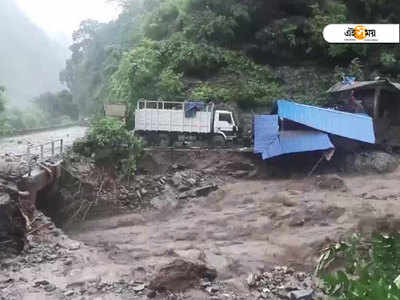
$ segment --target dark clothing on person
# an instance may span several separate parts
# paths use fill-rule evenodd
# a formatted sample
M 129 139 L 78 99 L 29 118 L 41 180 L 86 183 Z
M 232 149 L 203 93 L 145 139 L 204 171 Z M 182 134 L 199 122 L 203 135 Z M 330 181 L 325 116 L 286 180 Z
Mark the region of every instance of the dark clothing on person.
M 350 99 L 346 105 L 345 108 L 346 111 L 353 113 L 366 113 L 366 112 L 362 104 L 361 105 L 362 101 L 356 100 L 356 99 L 353 94 Z

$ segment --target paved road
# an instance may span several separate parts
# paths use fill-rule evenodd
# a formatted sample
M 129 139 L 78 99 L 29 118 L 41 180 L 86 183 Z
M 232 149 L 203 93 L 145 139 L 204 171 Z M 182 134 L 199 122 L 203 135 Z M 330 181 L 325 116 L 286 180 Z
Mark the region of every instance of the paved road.
M 18 154 L 25 154 L 29 145 L 39 145 L 59 139 L 63 139 L 65 147 L 71 146 L 75 140 L 84 136 L 87 130 L 87 127 L 75 126 L 73 127 L 65 128 L 49 131 L 42 132 L 8 138 L 4 138 L 0 139 L 0 155 L 7 153 Z

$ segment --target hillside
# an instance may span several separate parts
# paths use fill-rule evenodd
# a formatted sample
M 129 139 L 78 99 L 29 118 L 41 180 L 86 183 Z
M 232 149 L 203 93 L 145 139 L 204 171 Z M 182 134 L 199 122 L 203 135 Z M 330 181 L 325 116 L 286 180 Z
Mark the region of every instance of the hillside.
M 2 21 L 2 26 L 0 26 L 0 85 L 5 86 L 7 90 L 7 97 L 10 104 L 19 106 L 25 104 L 33 98 L 44 92 L 60 90 L 62 86 L 59 82 L 59 72 L 64 66 L 68 50 L 59 45 L 53 41 L 40 29 L 30 21 L 18 7 L 13 0 L 2 0 L 0 3 L 0 18 Z
M 275 98 L 289 97 L 297 101 L 323 104 L 326 99 L 322 92 L 343 75 L 355 75 L 360 79 L 373 77 L 379 74 L 395 78 L 400 68 L 400 50 L 392 45 L 328 44 L 323 40 L 321 32 L 325 25 L 332 23 L 395 23 L 400 12 L 400 6 L 397 2 L 365 0 L 336 1 L 332 0 L 267 1 L 257 0 L 228 0 L 224 1 L 206 0 L 116 0 L 124 9 L 118 20 L 107 24 L 100 24 L 94 21 L 83 22 L 80 29 L 74 34 L 73 54 L 60 78 L 68 85 L 82 113 L 89 114 L 98 111 L 104 102 L 126 102 L 134 106 L 139 98 L 162 99 L 194 99 L 233 102 L 244 108 L 253 108 L 257 106 L 270 106 Z

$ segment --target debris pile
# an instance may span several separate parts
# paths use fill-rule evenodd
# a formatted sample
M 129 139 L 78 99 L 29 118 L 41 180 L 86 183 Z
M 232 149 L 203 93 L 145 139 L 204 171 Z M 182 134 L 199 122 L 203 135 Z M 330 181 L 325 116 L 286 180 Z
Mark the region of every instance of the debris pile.
M 398 168 L 399 164 L 399 160 L 394 156 L 390 154 L 384 152 L 376 151 L 370 151 L 368 152 L 364 152 L 352 154 L 347 156 L 345 160 L 346 168 L 349 172 L 355 172 L 363 174 L 370 173 L 388 173 L 392 172 Z
M 15 180 L 28 173 L 30 168 L 34 162 L 34 159 L 27 160 L 19 155 L 9 154 L 5 154 L 0 156 L 0 177 L 6 180 Z
M 94 297 L 97 295 L 111 294 L 112 295 L 123 295 L 129 298 L 134 298 L 141 296 L 141 298 L 145 297 L 144 293 L 146 286 L 142 283 L 134 281 L 127 281 L 123 279 L 115 282 L 111 282 L 100 280 L 86 282 L 81 284 L 82 285 L 71 286 L 64 288 L 59 288 L 54 284 L 46 280 L 39 280 L 34 282 L 33 287 L 37 289 L 42 289 L 46 292 L 52 292 L 54 296 L 59 296 L 56 298 L 70 298 L 74 299 L 74 297 Z
M 285 299 L 308 300 L 319 299 L 312 279 L 310 275 L 303 272 L 297 272 L 293 269 L 285 266 L 277 266 L 272 269 L 272 271 L 258 274 L 251 273 L 247 279 L 247 283 L 250 289 L 256 291 L 258 299 Z
M 173 165 L 168 173 L 164 175 L 142 175 L 136 176 L 133 182 L 129 185 L 120 188 L 119 200 L 125 205 L 134 207 L 136 203 L 150 203 L 150 201 L 164 193 L 170 193 L 174 198 L 183 199 L 205 195 L 217 187 L 213 178 L 204 176 L 205 172 L 190 169 L 182 170 L 185 166 L 177 165 Z
M 180 292 L 199 285 L 202 279 L 206 279 L 209 281 L 213 281 L 217 277 L 217 273 L 215 269 L 212 269 L 203 264 L 188 261 L 181 259 L 177 259 L 172 262 L 160 268 L 155 277 L 150 281 L 149 288 L 155 291 L 166 292 L 164 291 Z
M 5 192 L 0 183 L 0 259 L 8 256 L 11 254 L 16 254 L 22 250 L 24 245 L 25 234 L 26 228 L 26 222 L 21 213 L 18 205 L 7 192 Z
M 121 213 L 130 210 L 139 211 L 154 208 L 160 209 L 166 206 L 175 207 L 184 200 L 207 195 L 218 188 L 218 185 L 223 183 L 222 179 L 207 170 L 191 169 L 186 165 L 175 163 L 170 165 L 164 174 L 144 174 L 138 171 L 139 175 L 128 178 L 118 177 L 118 173 L 111 167 L 98 166 L 90 159 L 84 158 L 74 153 L 70 153 L 64 164 L 64 175 L 60 191 L 66 207 L 66 216 L 62 217 L 69 223 L 90 218 L 90 216 L 107 216 Z
M 68 252 L 79 249 L 80 243 L 71 240 L 58 228 L 53 223 L 50 218 L 46 217 L 43 213 L 36 211 L 34 218 L 29 227 L 29 231 L 25 233 L 24 239 L 25 243 L 21 249 L 21 255 L 15 258 L 9 256 L 2 261 L 1 267 L 4 269 L 11 269 L 14 271 L 29 267 L 33 267 L 38 264 L 60 260 L 67 261 L 69 258 Z
M 211 176 L 205 176 L 206 172 L 197 170 L 187 169 L 182 165 L 172 165 L 168 173 L 164 175 L 140 175 L 135 177 L 131 183 L 120 186 L 118 198 L 123 206 L 133 209 L 142 209 L 150 207 L 154 207 L 159 208 L 172 203 L 176 205 L 180 200 L 202 196 L 205 196 L 212 191 L 216 190 L 219 187 L 214 183 L 218 180 Z

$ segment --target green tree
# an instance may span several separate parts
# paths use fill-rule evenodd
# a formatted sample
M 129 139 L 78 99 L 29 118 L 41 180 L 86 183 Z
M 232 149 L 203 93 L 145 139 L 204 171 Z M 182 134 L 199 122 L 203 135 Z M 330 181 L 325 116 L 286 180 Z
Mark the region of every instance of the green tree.
M 132 132 L 128 131 L 122 122 L 109 118 L 103 118 L 94 121 L 91 123 L 87 137 L 83 140 L 76 141 L 73 147 L 74 151 L 81 154 L 90 157 L 94 157 L 97 164 L 110 164 L 121 170 L 124 175 L 130 176 L 135 174 L 138 160 L 143 156 L 143 149 L 141 141 L 134 136 Z
M 185 99 L 192 98 L 217 101 L 237 102 L 246 107 L 262 104 L 269 105 L 275 98 L 285 96 L 280 81 L 269 66 L 295 66 L 310 65 L 326 73 L 338 66 L 337 71 L 356 73 L 357 70 L 348 70 L 344 68 L 358 57 L 364 68 L 364 74 L 368 74 L 373 69 L 384 75 L 393 77 L 400 73 L 400 49 L 393 45 L 328 44 L 323 40 L 322 31 L 325 26 L 332 23 L 352 23 L 365 22 L 365 18 L 372 23 L 396 23 L 400 9 L 400 2 L 385 0 L 356 0 L 342 1 L 320 0 L 283 0 L 277 1 L 245 0 L 109 0 L 121 6 L 121 13 L 118 19 L 107 24 L 88 20 L 83 22 L 73 36 L 72 55 L 60 77 L 70 90 L 81 115 L 100 113 L 105 102 L 127 102 L 132 109 L 139 98 L 158 99 Z M 314 103 L 316 93 L 310 91 L 308 80 L 292 77 L 292 81 L 305 81 L 287 84 L 298 87 L 295 92 L 287 93 L 297 101 L 306 101 Z M 326 88 L 327 82 L 320 84 L 319 91 Z
M 124 54 L 118 69 L 111 77 L 111 84 L 112 94 L 120 100 L 123 101 L 134 104 L 141 98 L 153 99 L 158 97 L 159 95 L 158 89 L 156 88 L 159 81 L 159 75 L 161 72 L 162 68 L 159 45 L 156 43 L 145 39 L 142 43 L 131 51 Z
M 78 107 L 73 102 L 72 95 L 68 90 L 64 90 L 57 93 L 45 93 L 34 99 L 34 103 L 44 112 L 51 118 L 59 118 L 62 116 L 67 116 L 76 121 L 79 117 Z

